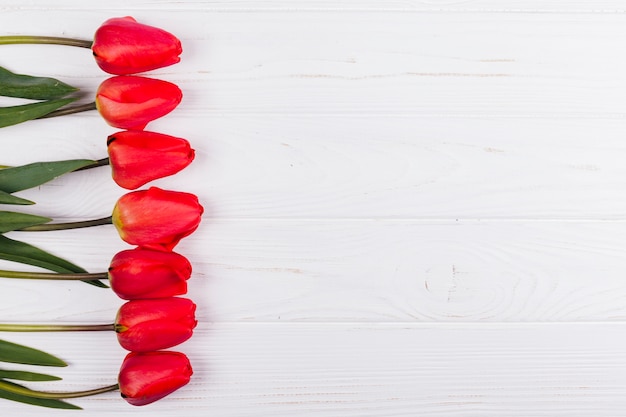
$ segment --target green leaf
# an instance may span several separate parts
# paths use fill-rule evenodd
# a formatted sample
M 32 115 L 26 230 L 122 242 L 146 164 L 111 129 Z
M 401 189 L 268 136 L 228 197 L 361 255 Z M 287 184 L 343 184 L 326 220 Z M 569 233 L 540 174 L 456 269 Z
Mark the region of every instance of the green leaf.
M 54 399 L 44 399 L 26 396 L 9 392 L 4 390 L 0 390 L 0 398 L 2 398 L 31 405 L 42 406 L 42 407 L 62 409 L 81 409 L 81 408 L 65 401 Z M 23 387 L 23 386 L 5 381 L 3 382 L 19 387 Z
M 27 75 L 16 74 L 0 66 L 0 96 L 23 98 L 37 100 L 46 100 L 60 98 L 78 90 L 78 89 L 53 78 L 43 77 L 35 77 Z
M 49 381 L 54 381 L 61 380 L 62 378 L 51 375 L 44 374 L 32 372 L 24 371 L 4 370 L 0 369 L 0 378 L 4 379 L 19 380 L 32 382 Z
M 43 116 L 68 104 L 77 100 L 74 98 L 66 98 L 64 99 L 59 99 L 39 102 L 23 105 L 0 108 L 0 128 L 17 124 Z
M 94 286 L 101 288 L 109 288 L 109 286 L 105 284 L 98 280 L 81 280 L 81 281 Z
M 95 163 L 93 160 L 79 159 L 74 160 L 68 160 L 48 162 L 39 162 L 15 167 L 0 169 L 0 190 L 5 192 L 10 193 L 36 187 L 64 174 Z
M 0 204 L 24 205 L 30 205 L 35 204 L 34 202 L 29 200 L 18 197 L 3 191 L 0 191 Z
M 3 233 L 24 228 L 26 227 L 38 225 L 50 222 L 52 219 L 45 217 L 23 213 L 6 211 L 0 211 L 0 233 Z
M 62 273 L 82 273 L 87 271 L 82 268 L 31 245 L 23 242 L 11 239 L 3 235 L 0 235 L 0 259 L 36 266 L 55 272 Z
M 32 245 L 19 241 L 11 239 L 3 235 L 0 235 L 0 259 L 26 264 L 43 268 L 58 273 L 83 273 L 88 271 L 70 262 L 55 256 Z M 86 283 L 102 288 L 108 288 L 107 285 L 97 280 L 85 280 Z
M 62 360 L 54 356 L 40 350 L 17 344 L 0 339 L 0 361 L 5 362 L 32 365 L 64 367 L 68 365 Z

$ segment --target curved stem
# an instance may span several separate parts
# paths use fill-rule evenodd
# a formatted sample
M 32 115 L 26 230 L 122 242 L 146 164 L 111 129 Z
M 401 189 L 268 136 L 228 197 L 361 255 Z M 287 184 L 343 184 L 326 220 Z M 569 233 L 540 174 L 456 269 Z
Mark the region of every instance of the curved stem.
M 81 47 L 91 49 L 93 41 L 89 40 L 71 38 L 59 37 L 37 36 L 29 36 L 19 35 L 17 36 L 0 36 L 0 45 L 13 44 L 51 44 Z
M 0 331 L 9 332 L 53 332 L 88 331 L 108 331 L 115 330 L 115 324 L 87 325 L 69 325 L 25 324 L 0 324 Z
M 96 226 L 101 225 L 105 225 L 112 224 L 112 215 L 107 217 L 98 219 L 83 221 L 72 222 L 62 223 L 58 223 L 44 224 L 26 227 L 18 230 L 19 231 L 44 231 L 63 230 L 81 228 Z
M 91 169 L 96 167 L 105 166 L 110 164 L 110 162 L 109 158 L 105 158 L 94 161 L 92 164 L 74 170 L 74 172 Z
M 95 102 L 84 104 L 71 107 L 63 108 L 53 111 L 42 116 L 38 117 L 38 119 L 42 119 L 56 117 L 71 114 L 87 111 L 94 110 L 98 109 Z
M 27 279 L 56 280 L 95 280 L 108 279 L 108 273 L 104 272 L 100 273 L 68 273 L 64 274 L 60 273 L 35 272 L 0 270 L 0 277 L 6 278 Z
M 116 384 L 100 388 L 85 391 L 67 392 L 51 392 L 37 391 L 0 380 L 0 390 L 20 395 L 43 399 L 61 399 L 85 397 L 118 390 L 120 385 Z

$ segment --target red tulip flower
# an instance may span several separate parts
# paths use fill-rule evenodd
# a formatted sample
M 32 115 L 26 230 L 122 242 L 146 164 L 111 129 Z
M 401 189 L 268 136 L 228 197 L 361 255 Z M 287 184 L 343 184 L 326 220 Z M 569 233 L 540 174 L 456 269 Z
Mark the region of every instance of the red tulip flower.
M 145 352 L 169 348 L 177 345 L 190 338 L 197 323 L 194 315 L 196 306 L 190 299 L 170 297 L 168 298 L 133 300 L 125 303 L 118 311 L 114 326 L 120 345 L 125 349 L 135 352 Z
M 189 382 L 193 372 L 190 362 L 184 354 L 177 352 L 165 351 L 140 353 L 132 352 L 125 357 L 119 373 L 118 380 L 120 391 L 123 398 L 129 403 L 136 406 L 140 406 L 152 403 L 166 396 L 184 386 Z
M 113 291 L 121 298 L 126 300 L 170 297 L 185 294 L 187 290 L 187 280 L 191 277 L 192 267 L 189 261 L 183 256 L 173 252 L 156 251 L 144 248 L 138 248 L 131 250 L 126 250 L 118 253 L 113 257 L 108 271 L 109 283 Z
M 195 154 L 188 141 L 184 139 L 158 133 L 143 131 L 123 131 L 109 136 L 107 143 L 110 163 L 112 170 L 112 175 L 115 182 L 122 187 L 128 189 L 136 189 L 152 180 L 175 174 L 186 167 L 193 161 Z
M 181 43 L 175 36 L 161 29 L 136 22 L 134 18 L 128 16 L 119 18 L 113 18 L 104 22 L 95 34 L 92 49 L 93 54 L 99 67 L 110 74 L 123 75 L 132 74 L 156 69 L 180 62 L 179 56 L 182 52 Z
M 99 87 L 96 94 L 96 107 L 107 123 L 117 128 L 141 130 L 151 121 L 167 114 L 176 108 L 182 99 L 182 91 L 174 84 L 161 80 L 135 76 L 117 76 L 105 80 Z
M 182 192 L 162 190 L 156 187 L 152 187 L 147 190 L 142 190 L 131 192 L 121 197 L 115 205 L 112 216 L 112 221 L 121 237 L 127 243 L 152 249 L 166 251 L 171 251 L 181 239 L 193 233 L 197 228 L 201 220 L 203 209 L 195 195 Z

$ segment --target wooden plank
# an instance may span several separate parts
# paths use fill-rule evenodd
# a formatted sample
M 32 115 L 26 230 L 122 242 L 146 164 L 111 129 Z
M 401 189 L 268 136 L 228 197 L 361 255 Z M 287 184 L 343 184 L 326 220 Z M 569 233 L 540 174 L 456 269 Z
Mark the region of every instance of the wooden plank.
M 195 372 L 192 383 L 156 405 L 143 408 L 131 408 L 114 393 L 74 401 L 95 416 L 114 414 L 120 416 L 169 415 L 204 416 L 212 412 L 224 416 L 260 415 L 343 416 L 400 416 L 417 415 L 472 416 L 618 416 L 626 405 L 622 392 L 626 386 L 624 323 L 446 325 L 402 324 L 233 324 L 205 325 L 181 348 L 191 359 Z M 72 360 L 72 366 L 61 371 L 64 381 L 38 385 L 59 389 L 84 389 L 112 383 L 124 354 L 106 334 L 66 334 L 47 337 L 45 348 L 62 353 Z M 3 412 L 27 417 L 40 415 L 42 410 L 3 401 Z M 14 340 L 32 344 L 41 339 L 36 335 L 19 335 Z
M 624 284 L 626 223 L 606 222 L 417 221 L 215 220 L 207 218 L 199 230 L 180 244 L 177 251 L 188 257 L 194 266 L 194 275 L 190 282 L 189 295 L 199 306 L 198 315 L 204 322 L 421 322 L 620 321 L 626 318 L 626 288 Z M 121 302 L 110 291 L 91 287 L 81 283 L 30 282 L 4 279 L 0 296 L 0 316 L 11 321 L 111 322 Z M 111 226 L 91 230 L 54 232 L 26 236 L 11 234 L 73 261 L 93 272 L 105 271 L 113 254 L 127 247 L 117 237 Z
M 426 118 L 385 115 L 320 116 L 234 115 L 207 118 L 197 125 L 184 116 L 171 115 L 156 125 L 154 130 L 188 138 L 197 151 L 195 163 L 176 176 L 156 181 L 150 185 L 196 193 L 205 202 L 208 218 L 371 219 L 604 219 L 623 220 L 626 209 L 622 178 L 626 175 L 626 145 L 623 139 L 626 123 L 620 119 L 536 119 Z M 0 145 L 4 144 L 0 164 L 23 164 L 40 160 L 106 157 L 105 138 L 114 131 L 97 119 L 78 116 L 61 120 L 45 120 L 0 131 Z M 37 188 L 18 194 L 39 203 L 21 210 L 55 218 L 91 218 L 109 215 L 116 200 L 126 192 L 112 183 L 109 167 L 71 174 Z M 33 138 L 33 130 L 44 129 L 46 138 Z M 13 143 L 36 144 L 18 148 Z
M 228 14 L 200 10 L 193 13 L 172 10 L 164 22 L 158 11 L 146 11 L 137 16 L 145 22 L 164 27 L 180 36 L 185 47 L 182 64 L 155 73 L 179 84 L 186 94 L 181 112 L 194 120 L 209 115 L 220 117 L 223 113 L 292 114 L 376 114 L 383 113 L 432 116 L 509 117 L 622 118 L 626 111 L 620 92 L 626 87 L 625 64 L 614 56 L 626 34 L 625 14 L 597 14 L 578 16 L 563 14 L 434 14 L 390 13 L 254 12 Z M 14 71 L 26 71 L 50 63 L 50 75 L 68 77 L 87 92 L 93 91 L 104 77 L 87 53 L 60 47 L 36 48 L 38 54 L 27 54 L 34 46 L 3 46 L 3 58 Z M 0 22 L 3 34 L 24 33 L 22 22 L 32 20 L 42 22 L 32 29 L 34 34 L 61 35 L 89 38 L 102 21 L 111 15 L 109 11 L 35 10 L 10 9 L 3 13 Z

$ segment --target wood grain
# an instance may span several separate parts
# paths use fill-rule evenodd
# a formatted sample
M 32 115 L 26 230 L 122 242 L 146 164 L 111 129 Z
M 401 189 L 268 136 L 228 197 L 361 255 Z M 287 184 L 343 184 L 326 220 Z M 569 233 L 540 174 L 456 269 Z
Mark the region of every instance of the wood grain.
M 201 129 L 189 125 L 186 119 L 172 115 L 166 122 L 166 132 L 189 138 L 197 152 L 196 162 L 177 176 L 157 181 L 151 185 L 197 193 L 207 206 L 207 218 L 346 219 L 515 219 L 623 220 L 626 212 L 626 198 L 623 192 L 626 152 L 623 131 L 626 126 L 623 120 L 499 119 L 344 116 L 222 116 L 206 121 Z M 107 216 L 124 191 L 111 182 L 109 167 L 70 175 L 19 194 L 40 203 L 23 210 L 56 218 L 71 217 L 84 218 Z M 29 126 L 50 126 L 50 137 L 43 139 L 37 149 L 12 147 L 0 156 L 0 163 L 75 158 L 100 158 L 106 156 L 104 145 L 107 135 L 114 132 L 96 119 L 85 121 L 78 117 L 60 121 L 41 121 Z M 0 132 L 0 138 L 27 144 L 39 143 L 27 126 Z M 94 133 L 63 134 L 75 120 L 80 130 Z
M 505 322 L 623 321 L 626 317 L 626 287 L 624 283 L 626 222 L 451 221 L 429 222 L 416 221 L 222 220 L 206 219 L 197 233 L 182 242 L 176 250 L 189 258 L 194 266 L 189 295 L 199 306 L 198 317 L 207 322 Z M 120 303 L 110 291 L 90 287 L 82 283 L 29 282 L 5 279 L 1 281 L 0 312 L 5 320 L 18 321 L 111 322 Z M 54 232 L 37 234 L 11 233 L 11 237 L 25 240 L 73 261 L 93 272 L 105 271 L 113 255 L 128 246 L 119 241 L 112 226 L 93 230 Z
M 338 13 L 312 12 L 307 13 L 273 12 L 220 13 L 216 11 L 168 11 L 166 28 L 179 34 L 185 46 L 182 62 L 177 67 L 157 71 L 156 75 L 179 84 L 185 93 L 185 102 L 178 113 L 196 120 L 206 115 L 217 117 L 224 113 L 289 114 L 401 114 L 405 115 L 491 117 L 621 118 L 626 111 L 620 92 L 626 84 L 625 62 L 615 56 L 626 33 L 621 14 L 594 14 L 576 17 L 566 14 L 485 14 Z M 19 23 L 31 19 L 43 22 L 32 28 L 32 33 L 87 37 L 114 11 L 69 11 L 8 9 L 2 16 L 3 33 L 12 34 L 24 32 Z M 84 50 L 67 51 L 67 47 L 49 47 L 37 54 L 23 54 L 24 50 L 42 49 L 19 45 L 3 47 L 3 56 L 15 71 L 24 71 L 44 62 L 57 62 L 54 57 L 63 54 L 65 59 L 48 71 L 54 76 L 70 75 L 78 86 L 93 91 L 104 77 Z M 158 23 L 160 11 L 144 11 L 138 17 L 149 23 Z
M 266 324 L 217 324 L 201 331 L 180 349 L 187 351 L 196 368 L 194 382 L 157 404 L 143 408 L 131 408 L 114 393 L 73 401 L 87 409 L 86 414 L 96 416 L 115 414 L 121 416 L 168 415 L 204 416 L 211 412 L 225 416 L 259 415 L 348 416 L 406 416 L 415 414 L 457 416 L 610 416 L 626 405 L 622 393 L 626 385 L 624 324 L 593 323 L 583 324 L 435 324 Z M 107 335 L 101 334 L 86 340 L 75 335 L 53 336 L 46 341 L 46 348 L 63 352 L 75 361 L 63 372 L 64 381 L 48 384 L 59 389 L 78 389 L 108 384 L 115 378 L 116 369 L 124 354 Z M 27 416 L 41 416 L 41 410 L 5 402 L 2 411 Z M 32 335 L 22 335 L 15 339 L 23 343 L 33 343 L 41 339 Z M 61 416 L 68 412 L 46 412 L 46 416 Z

